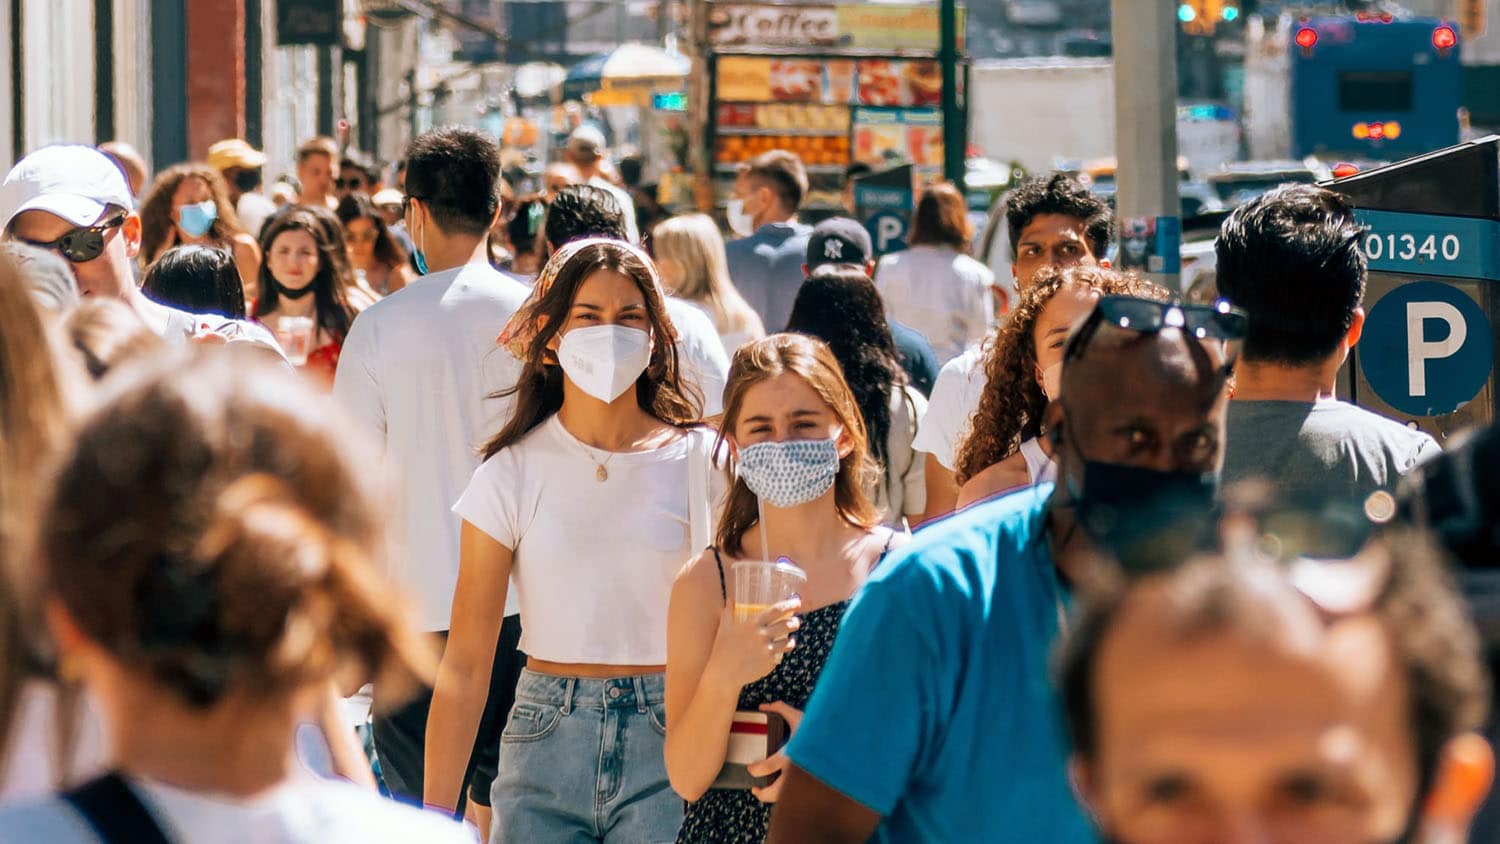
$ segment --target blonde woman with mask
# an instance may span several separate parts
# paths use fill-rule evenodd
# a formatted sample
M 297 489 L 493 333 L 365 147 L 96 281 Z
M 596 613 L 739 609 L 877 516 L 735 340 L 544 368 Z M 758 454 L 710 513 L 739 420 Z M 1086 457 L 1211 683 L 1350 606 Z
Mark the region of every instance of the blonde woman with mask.
M 499 775 L 492 788 L 492 840 L 509 842 L 580 841 L 671 841 L 682 821 L 682 802 L 671 790 L 663 761 L 667 604 L 673 577 L 689 555 L 710 543 L 713 432 L 696 424 L 702 400 L 684 380 L 658 277 L 646 253 L 621 241 L 595 238 L 569 242 L 551 257 L 527 302 L 505 328 L 500 341 L 523 362 L 510 423 L 484 448 L 486 458 L 453 510 L 462 518 L 460 567 L 448 639 L 433 697 L 426 738 L 425 802 L 455 808 L 490 686 L 490 674 L 510 583 L 518 590 L 522 627 L 520 650 L 529 655 L 499 747 Z
M 725 397 L 725 421 L 720 437 L 730 446 L 737 475 L 712 547 L 692 560 L 673 586 L 668 628 L 666 760 L 674 789 L 690 803 L 678 842 L 763 842 L 785 759 L 779 752 L 762 759 L 730 759 L 728 751 L 738 712 L 769 713 L 795 730 L 835 638 L 846 607 L 868 573 L 901 535 L 879 525 L 879 514 L 865 492 L 875 472 L 860 411 L 832 353 L 823 342 L 802 335 L 778 334 L 742 347 L 735 356 Z M 783 555 L 805 571 L 807 579 L 798 596 L 745 621 L 736 620 L 732 597 L 732 565 L 738 560 L 774 560 Z M 719 776 L 727 761 L 743 764 L 747 775 L 771 779 L 767 784 L 751 788 Z
M 697 305 L 711 317 L 728 354 L 732 355 L 742 344 L 765 337 L 765 330 L 759 317 L 741 295 L 730 278 L 722 235 L 711 218 L 702 214 L 690 214 L 667 219 L 653 228 L 651 245 L 659 266 L 663 282 L 673 295 Z

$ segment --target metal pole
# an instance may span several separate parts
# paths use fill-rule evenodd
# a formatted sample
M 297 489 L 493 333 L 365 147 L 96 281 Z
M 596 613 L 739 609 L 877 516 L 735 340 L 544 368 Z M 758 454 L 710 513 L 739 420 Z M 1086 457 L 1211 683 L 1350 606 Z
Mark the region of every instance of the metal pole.
M 1144 243 L 1154 253 L 1146 267 L 1153 280 L 1175 290 L 1179 287 L 1180 219 L 1177 170 L 1176 107 L 1177 93 L 1176 0 L 1112 0 L 1117 172 L 1117 212 L 1123 265 L 1131 264 L 1132 247 Z
M 939 53 L 942 75 L 942 95 L 944 154 L 944 173 L 947 180 L 963 192 L 966 166 L 966 129 L 963 112 L 960 106 L 958 84 L 958 35 L 957 0 L 941 0 L 940 15 L 941 44 Z

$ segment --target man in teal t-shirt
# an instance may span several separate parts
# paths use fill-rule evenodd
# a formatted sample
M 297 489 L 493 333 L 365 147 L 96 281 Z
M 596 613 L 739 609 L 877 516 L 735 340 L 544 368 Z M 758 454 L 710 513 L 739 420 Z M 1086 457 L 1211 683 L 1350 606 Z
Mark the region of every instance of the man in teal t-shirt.
M 1223 360 L 1173 327 L 1146 334 L 1101 321 L 1098 308 L 1069 344 L 1061 397 L 1045 418 L 1059 464 L 1059 487 L 1040 486 L 983 503 L 923 529 L 872 576 L 849 610 L 809 707 L 786 752 L 791 762 L 774 816 L 769 842 L 1014 842 L 1064 844 L 1096 840 L 1066 778 L 1067 747 L 1050 670 L 1053 646 L 1066 619 L 1070 584 L 1098 550 L 1118 550 L 1124 536 L 1107 525 L 1139 525 L 1164 512 L 1187 512 L 1160 503 L 1188 499 L 1207 510 L 1221 458 L 1225 397 Z

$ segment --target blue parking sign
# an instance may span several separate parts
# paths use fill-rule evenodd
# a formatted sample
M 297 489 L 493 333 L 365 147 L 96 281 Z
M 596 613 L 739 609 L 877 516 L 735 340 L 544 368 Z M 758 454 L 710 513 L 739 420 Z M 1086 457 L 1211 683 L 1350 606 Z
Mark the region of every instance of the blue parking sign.
M 906 239 L 909 214 L 888 209 L 875 212 L 867 220 L 865 226 L 871 237 L 875 251 L 879 256 L 906 249 Z
M 1435 281 L 1416 281 L 1397 286 L 1376 302 L 1368 314 L 1357 353 L 1364 376 L 1377 395 L 1389 406 L 1417 418 L 1452 413 L 1474 398 L 1487 382 L 1492 368 L 1493 343 L 1491 327 L 1480 305 L 1458 288 Z

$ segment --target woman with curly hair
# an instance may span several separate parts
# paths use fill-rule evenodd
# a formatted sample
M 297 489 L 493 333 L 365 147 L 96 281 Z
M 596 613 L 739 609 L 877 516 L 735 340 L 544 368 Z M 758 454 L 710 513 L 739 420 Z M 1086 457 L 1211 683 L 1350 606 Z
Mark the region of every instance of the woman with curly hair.
M 169 249 L 181 245 L 207 245 L 223 249 L 233 255 L 247 302 L 256 300 L 262 253 L 256 239 L 242 228 L 229 197 L 228 186 L 219 172 L 205 163 L 189 162 L 169 167 L 157 176 L 141 205 L 142 237 L 140 252 L 143 269 L 147 268 Z
M 1043 412 L 1059 391 L 1064 344 L 1072 327 L 1087 314 L 1101 295 L 1127 295 L 1157 299 L 1167 299 L 1168 291 L 1146 280 L 1089 265 L 1060 271 L 1045 268 L 1022 294 L 1019 305 L 990 346 L 984 364 L 986 385 L 968 435 L 959 449 L 955 474 L 960 487 L 958 508 L 1017 488 L 1056 479 L 1049 446 L 1041 435 Z

